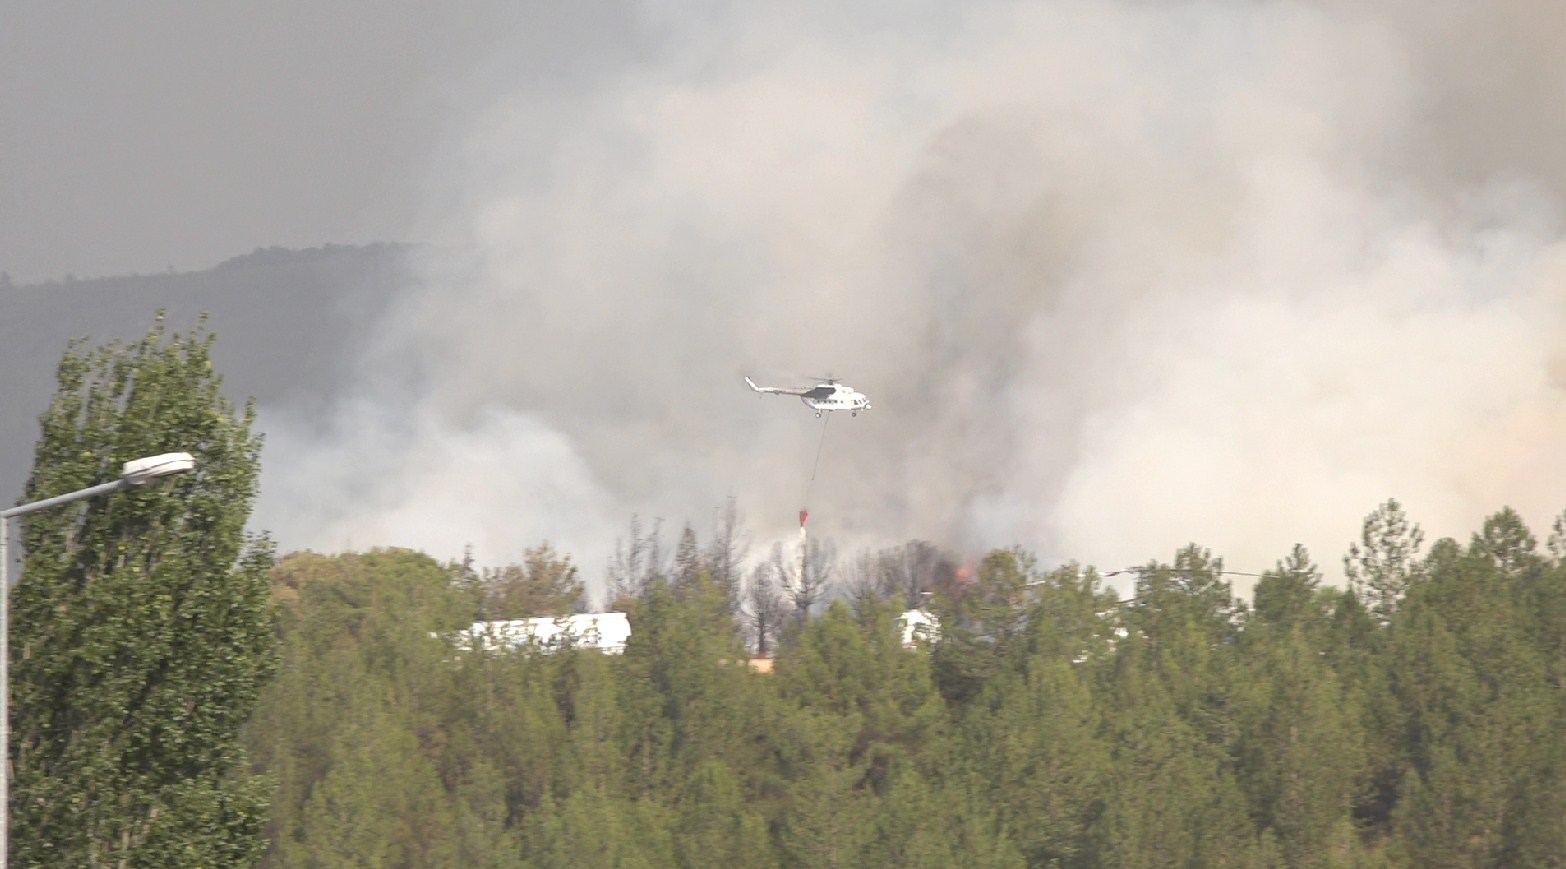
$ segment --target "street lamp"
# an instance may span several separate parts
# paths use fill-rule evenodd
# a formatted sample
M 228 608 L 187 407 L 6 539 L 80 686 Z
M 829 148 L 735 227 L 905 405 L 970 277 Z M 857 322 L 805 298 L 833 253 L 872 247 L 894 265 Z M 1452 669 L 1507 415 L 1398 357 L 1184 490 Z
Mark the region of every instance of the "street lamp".
M 66 494 L 9 508 L 0 512 L 0 752 L 0 806 L 0 869 L 8 866 L 9 846 L 9 785 L 10 775 L 9 738 L 9 619 L 10 558 L 8 548 L 11 518 L 55 506 L 128 488 L 138 487 L 158 478 L 191 470 L 195 465 L 195 459 L 188 452 L 174 452 L 133 460 L 124 464 L 119 479 Z

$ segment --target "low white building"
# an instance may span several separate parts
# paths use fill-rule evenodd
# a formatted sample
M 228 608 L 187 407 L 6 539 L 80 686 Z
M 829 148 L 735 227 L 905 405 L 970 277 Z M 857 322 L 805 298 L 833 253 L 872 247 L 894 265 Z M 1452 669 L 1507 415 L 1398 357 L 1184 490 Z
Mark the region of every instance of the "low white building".
M 911 609 L 902 613 L 898 620 L 902 643 L 905 648 L 911 648 L 917 645 L 931 643 L 940 640 L 940 628 L 939 621 L 933 614 L 921 609 Z
M 457 643 L 461 648 L 482 650 L 532 647 L 547 654 L 564 647 L 589 648 L 608 654 L 622 654 L 632 631 L 626 613 L 610 612 L 506 620 L 478 621 L 459 635 Z

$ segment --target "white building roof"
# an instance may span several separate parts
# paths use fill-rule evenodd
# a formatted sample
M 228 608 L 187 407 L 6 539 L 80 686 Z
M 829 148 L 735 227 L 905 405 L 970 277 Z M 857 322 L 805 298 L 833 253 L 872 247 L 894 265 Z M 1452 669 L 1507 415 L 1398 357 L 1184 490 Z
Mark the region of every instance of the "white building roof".
M 934 642 L 940 638 L 939 620 L 932 614 L 922 609 L 911 609 L 902 613 L 898 620 L 902 636 L 903 647 L 912 647 L 918 642 Z
M 622 654 L 632 631 L 626 613 L 610 612 L 505 620 L 477 621 L 457 638 L 459 646 L 470 649 L 506 649 L 533 646 L 547 654 L 567 645 L 583 648 L 592 648 L 607 654 Z

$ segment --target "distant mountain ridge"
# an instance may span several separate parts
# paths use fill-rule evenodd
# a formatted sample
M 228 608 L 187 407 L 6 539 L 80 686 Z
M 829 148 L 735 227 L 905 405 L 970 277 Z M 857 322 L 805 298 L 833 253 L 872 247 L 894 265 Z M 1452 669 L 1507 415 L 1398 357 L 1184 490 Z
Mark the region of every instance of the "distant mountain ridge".
M 10 505 L 20 496 L 31 464 L 38 419 L 54 390 L 54 369 L 69 340 L 83 336 L 95 342 L 143 336 L 160 308 L 166 311 L 171 330 L 186 330 L 205 312 L 209 328 L 219 336 L 213 353 L 230 395 L 238 401 L 251 396 L 263 407 L 285 407 L 305 417 L 324 410 L 349 381 L 376 323 L 411 280 L 409 262 L 421 246 L 395 243 L 328 245 L 308 249 L 260 248 L 201 271 L 60 280 L 21 285 L 0 285 L 0 501 Z

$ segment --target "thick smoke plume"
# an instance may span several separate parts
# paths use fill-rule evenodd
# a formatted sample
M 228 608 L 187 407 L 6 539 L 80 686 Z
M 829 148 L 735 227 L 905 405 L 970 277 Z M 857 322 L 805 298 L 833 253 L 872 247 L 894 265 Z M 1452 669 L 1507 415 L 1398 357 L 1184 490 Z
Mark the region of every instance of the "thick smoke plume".
M 1193 539 L 1254 570 L 1303 541 L 1331 571 L 1362 516 L 1387 496 L 1398 496 L 1433 535 L 1462 533 L 1506 503 L 1539 524 L 1566 504 L 1565 250 L 1561 210 L 1566 189 L 1566 66 L 1557 61 L 1566 7 L 1550 3 L 1449 4 L 1068 2 L 793 12 L 747 3 L 685 20 L 646 6 L 621 24 L 637 44 L 555 94 L 532 80 L 474 117 L 432 186 L 446 190 L 426 230 L 444 243 L 382 334 L 360 401 L 324 428 L 274 421 L 261 520 L 290 545 L 406 544 L 453 556 L 468 542 L 496 561 L 548 537 L 595 569 L 631 513 L 701 524 L 732 493 L 762 537 L 786 533 L 800 504 L 820 428 L 802 405 L 745 391 L 741 374 L 790 384 L 829 372 L 872 395 L 875 411 L 831 422 L 811 504 L 815 532 L 864 543 L 923 537 L 968 551 L 1011 543 L 1112 568 L 1160 556 Z

